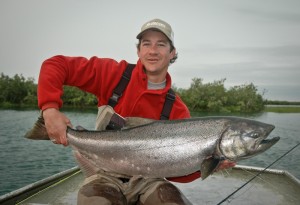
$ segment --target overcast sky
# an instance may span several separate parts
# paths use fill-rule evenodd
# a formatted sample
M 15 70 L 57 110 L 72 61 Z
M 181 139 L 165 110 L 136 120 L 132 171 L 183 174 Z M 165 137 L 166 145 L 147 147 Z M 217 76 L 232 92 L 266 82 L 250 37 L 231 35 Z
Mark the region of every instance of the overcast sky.
M 150 1 L 132 0 L 109 0 L 0 0 L 0 30 L 0 71 L 7 75 L 21 74 L 25 77 L 33 77 L 37 80 L 41 63 L 46 59 L 54 55 L 60 54 L 72 56 L 84 56 L 88 58 L 93 56 L 114 58 L 118 61 L 124 59 L 132 63 L 137 62 L 136 45 L 136 37 L 143 23 L 154 18 L 160 18 L 168 22 L 172 25 L 175 35 L 175 43 L 179 56 L 177 62 L 170 67 L 169 71 L 173 78 L 173 84 L 181 88 L 187 88 L 191 83 L 192 78 L 202 78 L 205 83 L 226 78 L 225 85 L 228 88 L 232 86 L 253 83 L 258 87 L 260 92 L 266 91 L 264 97 L 271 100 L 279 100 L 300 101 L 300 0 L 188 0 L 184 1 L 168 0 L 154 0 Z

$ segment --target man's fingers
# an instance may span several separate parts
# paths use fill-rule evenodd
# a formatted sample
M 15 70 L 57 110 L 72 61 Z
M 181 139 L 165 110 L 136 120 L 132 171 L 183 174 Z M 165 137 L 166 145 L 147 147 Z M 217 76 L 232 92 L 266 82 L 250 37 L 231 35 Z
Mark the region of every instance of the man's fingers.
M 43 115 L 45 122 L 46 128 L 49 136 L 52 142 L 56 144 L 61 144 L 65 146 L 67 146 L 68 145 L 66 132 L 67 130 L 67 126 L 72 127 L 71 121 L 62 113 L 58 110 L 54 108 L 49 108 L 43 111 Z
M 216 170 L 217 171 L 224 169 L 227 169 L 235 166 L 236 164 L 237 163 L 230 161 L 226 160 L 222 162 L 221 163 Z
M 52 138 L 50 139 L 54 144 L 58 144 L 56 140 L 57 139 Z
M 66 132 L 65 135 L 60 138 L 61 142 L 62 145 L 67 146 L 68 144 L 67 137 L 66 136 Z

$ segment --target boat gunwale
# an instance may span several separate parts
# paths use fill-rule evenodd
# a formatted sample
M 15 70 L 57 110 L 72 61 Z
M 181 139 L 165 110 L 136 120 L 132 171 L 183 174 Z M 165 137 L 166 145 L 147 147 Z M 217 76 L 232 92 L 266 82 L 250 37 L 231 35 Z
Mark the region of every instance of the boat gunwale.
M 244 165 L 236 165 L 233 169 L 241 170 L 245 169 L 249 171 L 253 171 L 262 172 L 258 174 L 260 174 L 267 173 L 279 175 L 283 175 L 287 177 L 300 186 L 300 180 L 292 174 L 286 170 L 272 169 L 266 169 L 261 167 L 257 167 Z
M 66 170 L 53 175 L 46 178 L 42 179 L 18 189 L 8 193 L 1 196 L 0 197 L 0 204 L 4 204 L 3 205 L 12 203 L 17 204 L 31 197 L 36 194 L 41 192 L 54 184 L 59 182 L 72 175 L 76 174 L 80 172 L 80 168 L 77 166 L 74 167 Z
M 38 194 L 44 191 L 50 187 L 68 178 L 78 174 L 81 173 L 80 167 L 76 166 L 74 167 L 66 170 L 48 177 L 38 181 L 25 186 L 21 188 L 0 196 L 0 204 L 13 204 L 11 203 L 17 204 L 23 201 L 28 199 L 33 196 Z M 299 186 L 300 186 L 300 180 L 293 175 L 289 172 L 285 170 L 271 169 L 267 169 L 259 167 L 250 166 L 242 165 L 237 165 L 231 169 L 236 170 L 243 170 L 254 171 L 258 172 L 258 176 L 260 174 L 268 173 L 278 175 L 283 175 L 287 177 Z

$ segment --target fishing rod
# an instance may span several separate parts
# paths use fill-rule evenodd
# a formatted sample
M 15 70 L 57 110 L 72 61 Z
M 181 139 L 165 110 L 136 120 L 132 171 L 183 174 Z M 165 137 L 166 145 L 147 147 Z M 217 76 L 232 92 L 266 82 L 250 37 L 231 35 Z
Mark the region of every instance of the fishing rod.
M 257 173 L 257 174 L 241 186 L 225 198 L 220 202 L 216 205 L 220 205 L 221 204 L 231 197 L 237 192 L 240 190 L 253 180 L 258 176 L 264 172 L 270 167 L 284 157 L 293 150 L 300 145 L 300 141 L 298 144 L 293 147 L 281 156 L 278 158 L 273 162 L 265 168 Z

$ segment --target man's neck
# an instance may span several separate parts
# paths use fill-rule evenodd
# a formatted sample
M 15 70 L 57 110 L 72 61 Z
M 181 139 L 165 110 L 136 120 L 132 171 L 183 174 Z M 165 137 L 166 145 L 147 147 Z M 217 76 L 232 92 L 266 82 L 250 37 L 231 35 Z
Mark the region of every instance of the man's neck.
M 148 89 L 151 90 L 157 90 L 162 89 L 166 87 L 166 79 L 165 79 L 161 82 L 157 83 L 151 82 L 152 81 L 148 80 Z
M 146 73 L 148 80 L 149 81 L 153 83 L 160 83 L 164 81 L 165 81 L 167 73 L 167 71 L 165 71 L 158 73 L 152 72 L 148 72 L 145 70 L 143 71 Z

